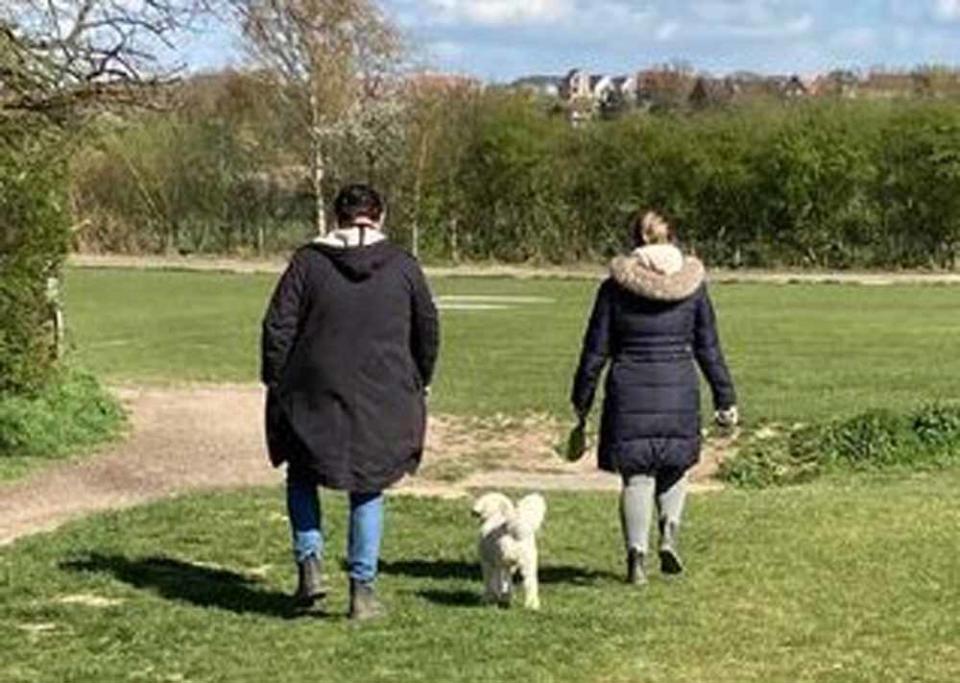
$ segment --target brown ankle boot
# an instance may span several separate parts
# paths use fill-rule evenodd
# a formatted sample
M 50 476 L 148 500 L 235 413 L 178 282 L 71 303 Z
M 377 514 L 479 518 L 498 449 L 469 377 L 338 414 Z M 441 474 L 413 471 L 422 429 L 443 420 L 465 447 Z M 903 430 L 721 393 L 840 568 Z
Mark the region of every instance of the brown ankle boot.
M 300 609 L 307 609 L 312 608 L 326 597 L 327 591 L 323 582 L 321 561 L 317 558 L 312 556 L 297 564 L 298 570 L 298 585 L 293 597 L 295 606 Z
M 350 579 L 350 595 L 349 618 L 353 621 L 365 621 L 385 616 L 385 608 L 375 595 L 373 584 Z

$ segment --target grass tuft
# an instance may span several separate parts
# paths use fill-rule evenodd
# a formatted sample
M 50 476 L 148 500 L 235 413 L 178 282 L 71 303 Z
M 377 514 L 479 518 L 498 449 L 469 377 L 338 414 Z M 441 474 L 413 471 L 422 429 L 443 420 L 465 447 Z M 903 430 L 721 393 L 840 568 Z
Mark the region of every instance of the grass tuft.
M 9 478 L 30 468 L 32 464 L 68 456 L 85 450 L 119 436 L 125 423 L 125 414 L 119 403 L 91 374 L 71 368 L 65 370 L 45 388 L 34 396 L 0 395 L 0 479 Z
M 754 488 L 802 483 L 825 474 L 854 471 L 898 469 L 925 470 L 943 467 L 960 461 L 960 404 L 933 403 L 923 406 L 909 413 L 900 413 L 887 409 L 870 410 L 848 419 L 817 425 L 803 426 L 784 433 L 754 435 L 734 458 L 722 464 L 720 477 L 739 486 Z

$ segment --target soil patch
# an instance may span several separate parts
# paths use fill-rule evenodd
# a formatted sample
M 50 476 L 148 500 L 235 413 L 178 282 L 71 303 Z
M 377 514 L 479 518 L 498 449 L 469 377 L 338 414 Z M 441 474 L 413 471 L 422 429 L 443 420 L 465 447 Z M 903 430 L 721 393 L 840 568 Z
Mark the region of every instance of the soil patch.
M 220 385 L 180 387 L 125 387 L 117 390 L 131 412 L 131 438 L 91 458 L 55 465 L 24 480 L 3 486 L 0 501 L 0 546 L 25 535 L 53 529 L 70 520 L 94 512 L 124 508 L 183 493 L 282 484 L 283 472 L 270 467 L 265 455 L 262 414 L 263 390 L 257 386 Z M 398 485 L 397 493 L 426 496 L 461 497 L 478 488 L 529 488 L 547 490 L 617 490 L 617 477 L 597 472 L 591 455 L 574 464 L 566 462 L 556 454 L 568 427 L 547 416 L 466 418 L 440 415 L 431 418 L 422 472 Z M 730 444 L 712 441 L 692 478 L 700 488 L 715 486 L 710 479 Z

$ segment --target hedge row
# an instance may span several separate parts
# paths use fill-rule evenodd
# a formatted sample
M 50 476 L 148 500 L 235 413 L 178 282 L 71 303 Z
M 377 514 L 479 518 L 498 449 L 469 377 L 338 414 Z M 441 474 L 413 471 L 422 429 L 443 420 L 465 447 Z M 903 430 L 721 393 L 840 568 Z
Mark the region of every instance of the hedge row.
M 624 247 L 626 222 L 639 208 L 656 207 L 673 219 L 684 242 L 718 266 L 900 267 L 954 268 L 960 239 L 960 107 L 941 101 L 818 102 L 664 115 L 637 114 L 575 128 L 535 98 L 492 92 L 449 99 L 439 107 L 415 102 L 399 140 L 380 140 L 379 154 L 344 144 L 331 149 L 330 191 L 346 180 L 370 180 L 384 189 L 391 202 L 392 228 L 400 240 L 411 242 L 416 225 L 420 252 L 433 260 L 571 261 L 601 259 Z M 303 150 L 287 122 L 265 121 L 259 130 L 245 116 L 214 112 L 202 119 L 183 111 L 179 120 L 145 119 L 106 136 L 106 143 L 75 167 L 78 204 L 91 226 L 85 245 L 91 248 L 210 251 L 283 250 L 309 235 L 311 201 L 304 187 L 258 194 L 249 179 L 280 176 L 282 160 L 298 159 Z M 258 134 L 269 138 L 268 150 L 256 146 Z

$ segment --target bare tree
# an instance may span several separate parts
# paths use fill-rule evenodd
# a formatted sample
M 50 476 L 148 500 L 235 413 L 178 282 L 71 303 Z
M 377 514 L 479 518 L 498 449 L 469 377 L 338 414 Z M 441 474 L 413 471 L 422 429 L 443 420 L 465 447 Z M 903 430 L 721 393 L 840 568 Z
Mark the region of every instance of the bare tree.
M 175 71 L 175 66 L 165 68 L 156 57 L 159 53 L 172 48 L 171 35 L 202 7 L 205 0 L 5 0 L 0 8 L 0 113 L 10 115 L 21 113 L 40 113 L 53 117 L 75 112 L 78 107 L 109 101 L 136 103 L 143 97 L 143 86 L 161 83 Z
M 228 0 L 239 18 L 253 56 L 279 80 L 288 102 L 300 115 L 309 144 L 312 185 L 316 199 L 316 229 L 321 234 L 327 232 L 323 194 L 326 169 L 326 149 L 332 140 L 364 128 L 364 120 L 380 119 L 369 114 L 391 86 L 391 76 L 403 56 L 403 43 L 399 33 L 372 0 Z

